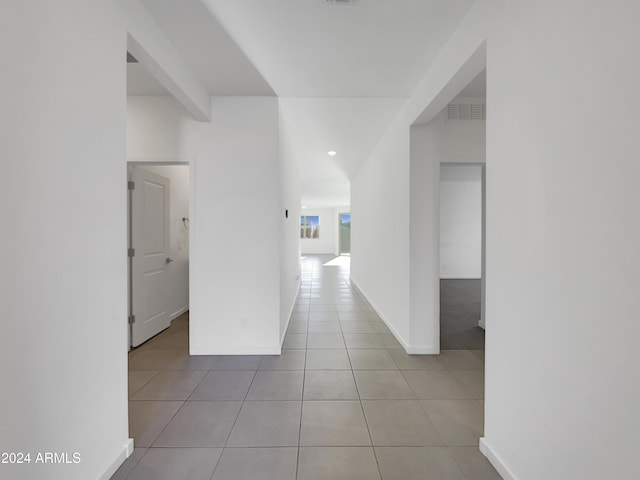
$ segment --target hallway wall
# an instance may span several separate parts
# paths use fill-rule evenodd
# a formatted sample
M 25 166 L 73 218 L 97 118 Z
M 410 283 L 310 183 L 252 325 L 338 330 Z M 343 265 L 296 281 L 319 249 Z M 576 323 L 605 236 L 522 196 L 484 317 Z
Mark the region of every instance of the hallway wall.
M 636 405 L 640 373 L 639 328 L 640 227 L 636 208 L 640 203 L 637 129 L 640 106 L 637 21 L 640 5 L 630 1 L 515 2 L 478 0 L 352 184 L 354 278 L 393 328 L 406 339 L 424 338 L 419 319 L 410 319 L 410 127 L 419 116 L 439 111 L 463 84 L 449 86 L 465 76 L 470 80 L 485 65 L 465 62 L 488 43 L 488 239 L 486 425 L 482 447 L 507 479 L 640 478 L 636 449 L 640 418 Z M 83 462 L 52 469 L 50 465 L 6 466 L 11 478 L 106 479 L 129 449 L 127 427 L 126 340 L 125 127 L 125 54 L 128 31 L 157 56 L 193 109 L 205 117 L 210 106 L 205 91 L 137 0 L 38 2 L 0 2 L 2 57 L 10 67 L 0 79 L 3 123 L 0 147 L 5 169 L 0 180 L 1 214 L 6 226 L 2 249 L 3 361 L 0 382 L 5 390 L 0 417 L 1 451 L 79 451 Z M 191 157 L 202 176 L 203 202 L 229 202 L 214 211 L 203 209 L 192 226 L 234 221 L 236 197 L 255 202 L 242 211 L 259 217 L 270 248 L 278 252 L 282 199 L 279 193 L 275 99 L 228 99 L 212 102 L 221 116 L 212 124 L 191 124 L 185 157 Z M 240 225 L 238 246 L 204 226 L 201 247 L 221 249 L 203 258 L 202 267 L 218 276 L 199 275 L 202 312 L 213 312 L 214 321 L 203 316 L 202 339 L 219 331 L 238 339 L 215 322 L 236 319 L 245 297 L 208 298 L 221 285 L 240 285 L 265 291 L 265 325 L 276 326 L 281 281 L 278 258 L 246 252 L 252 228 Z M 260 338 L 254 340 L 279 347 L 276 333 Z M 253 305 L 248 321 L 260 310 Z
M 409 213 L 410 176 L 409 171 L 409 129 L 401 114 L 391 125 L 383 137 L 352 180 L 351 187 L 351 212 L 354 219 L 351 232 L 351 279 L 358 287 L 372 306 L 405 348 L 410 351 L 409 298 L 409 234 L 410 230 Z
M 127 158 L 132 161 L 143 161 L 166 162 L 187 161 L 190 159 L 182 158 L 186 131 L 192 122 L 192 116 L 173 96 L 127 96 Z
M 634 343 L 640 334 L 638 289 L 640 226 L 636 210 L 640 197 L 635 184 L 640 172 L 640 152 L 633 129 L 638 125 L 635 113 L 640 107 L 640 68 L 632 59 L 640 36 L 633 24 L 640 14 L 638 5 L 620 0 L 606 6 L 600 2 L 531 3 L 477 1 L 401 113 L 352 181 L 352 209 L 360 221 L 353 228 L 352 277 L 389 323 L 413 347 L 428 337 L 429 329 L 404 306 L 409 303 L 412 259 L 407 215 L 417 189 L 409 188 L 410 128 L 416 119 L 424 125 L 483 67 L 477 61 L 486 39 L 487 55 L 487 339 L 485 436 L 480 446 L 507 479 L 630 478 L 640 476 L 634 448 L 640 417 L 635 404 L 637 385 L 627 379 L 640 377 L 640 354 Z M 396 219 L 385 232 L 377 221 L 378 206 Z M 385 205 L 378 205 L 378 191 L 386 191 Z M 615 32 L 603 38 L 600 31 Z
M 279 98 L 279 155 L 280 191 L 280 309 L 280 345 L 284 344 L 285 336 L 301 281 L 301 259 L 299 225 L 301 206 L 301 185 L 299 167 L 292 150 L 290 133 L 283 114 L 281 102 Z
M 129 121 L 130 149 L 137 157 L 189 161 L 194 181 L 191 226 L 190 312 L 191 354 L 279 353 L 281 324 L 280 276 L 281 270 L 280 251 L 282 197 L 281 191 L 295 176 L 285 178 L 280 159 L 278 103 L 276 97 L 212 97 L 212 111 L 216 112 L 211 123 L 196 122 L 172 97 L 130 97 Z M 297 289 L 295 282 L 287 282 L 289 296 L 294 296 Z M 287 275 L 293 275 L 292 269 L 287 269 Z
M 481 163 L 485 161 L 485 122 L 477 121 L 453 121 L 445 122 L 446 106 L 426 124 L 414 125 L 410 127 L 410 153 L 409 157 L 410 179 L 410 216 L 409 247 L 410 267 L 409 271 L 410 293 L 410 306 L 409 319 L 411 338 L 406 340 L 415 353 L 438 353 L 440 348 L 439 298 L 441 241 L 440 228 L 440 169 L 442 164 L 469 163 Z M 482 103 L 484 99 L 466 99 L 457 97 L 451 101 Z
M 62 0 L 55 2 L 0 2 L 0 55 L 9 66 L 0 78 L 1 152 L 4 173 L 0 178 L 0 208 L 4 225 L 0 264 L 3 270 L 0 302 L 3 306 L 0 381 L 4 392 L 0 417 L 0 452 L 79 452 L 81 463 L 59 464 L 1 465 L 1 476 L 18 480 L 37 478 L 77 480 L 109 478 L 130 450 L 127 419 L 127 393 L 126 188 L 125 140 L 127 32 L 138 39 L 150 53 L 156 53 L 166 72 L 175 78 L 174 87 L 198 104 L 197 94 L 203 90 L 139 1 L 100 1 Z
M 639 386 L 627 378 L 640 378 L 640 352 L 637 348 L 640 280 L 636 272 L 640 269 L 640 222 L 636 211 L 640 201 L 637 179 L 640 175 L 637 111 L 640 107 L 640 64 L 627 61 L 637 53 L 640 37 L 636 24 L 640 11 L 639 3 L 616 1 L 602 5 L 601 1 L 556 3 L 551 18 L 545 4 L 506 5 L 503 18 L 514 28 L 496 30 L 488 57 L 490 115 L 487 131 L 487 351 L 487 424 L 485 449 L 498 455 L 517 478 L 640 478 L 634 443 L 640 423 L 636 400 Z M 519 346 L 512 338 L 526 332 L 527 341 Z M 567 37 L 566 25 L 571 24 L 571 41 Z M 601 31 L 616 32 L 602 37 Z
M 280 352 L 279 326 L 280 322 L 280 220 L 281 210 L 278 133 L 278 105 L 276 97 L 213 97 L 211 110 L 216 112 L 211 123 L 195 123 L 187 130 L 184 141 L 185 156 L 194 159 L 194 206 L 192 228 L 195 239 L 192 245 L 190 343 L 191 354 L 276 354 Z

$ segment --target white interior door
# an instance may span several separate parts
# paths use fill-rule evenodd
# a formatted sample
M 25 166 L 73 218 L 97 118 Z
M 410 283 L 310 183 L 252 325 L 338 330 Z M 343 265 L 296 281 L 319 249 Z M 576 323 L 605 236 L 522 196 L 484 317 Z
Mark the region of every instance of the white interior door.
M 133 249 L 131 267 L 131 346 L 138 346 L 170 325 L 170 315 L 167 308 L 168 268 L 170 263 L 169 228 L 169 208 L 170 182 L 168 178 L 134 167 L 132 174 L 133 188 L 131 198 L 131 245 Z

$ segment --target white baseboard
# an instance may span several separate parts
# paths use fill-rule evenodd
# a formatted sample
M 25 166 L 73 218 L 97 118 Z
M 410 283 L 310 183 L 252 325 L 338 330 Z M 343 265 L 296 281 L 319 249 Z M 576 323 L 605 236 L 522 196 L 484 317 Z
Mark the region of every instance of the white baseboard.
M 478 326 L 484 330 L 486 330 L 486 325 L 485 321 L 481 319 L 480 321 L 479 319 Z
M 481 280 L 481 276 L 476 275 L 472 274 L 464 275 L 445 275 L 441 274 L 439 279 L 446 280 Z
M 186 307 L 181 308 L 172 314 L 170 316 L 170 320 L 173 320 L 188 311 L 189 311 L 189 306 L 184 306 Z
M 296 302 L 299 292 L 301 284 L 300 275 L 297 280 L 297 285 L 296 292 L 293 298 L 289 311 L 286 324 L 284 329 L 281 333 L 280 344 L 282 350 L 287 330 L 292 317 Z
M 440 346 L 413 346 L 415 347 L 410 347 L 406 349 L 408 354 L 412 354 L 433 355 L 440 355 Z
M 479 446 L 480 451 L 489 461 L 496 470 L 501 476 L 505 480 L 516 480 L 516 478 L 503 463 L 495 452 L 489 445 L 484 437 L 480 437 Z
M 413 350 L 406 341 L 397 331 L 390 323 L 380 311 L 378 307 L 374 304 L 364 291 L 360 288 L 356 281 L 351 277 L 350 278 L 351 282 L 362 296 L 364 297 L 376 313 L 391 332 L 396 339 L 402 346 L 404 350 L 408 353 L 419 353 L 411 351 Z M 437 352 L 439 354 L 439 347 Z
M 99 480 L 110 480 L 111 478 L 118 469 L 133 452 L 134 450 L 134 443 L 132 438 L 129 438 L 116 458 L 109 467 L 99 478 Z
M 190 355 L 281 355 L 281 350 L 280 346 L 259 346 L 253 347 L 249 346 L 233 347 L 218 345 L 198 345 L 190 347 Z

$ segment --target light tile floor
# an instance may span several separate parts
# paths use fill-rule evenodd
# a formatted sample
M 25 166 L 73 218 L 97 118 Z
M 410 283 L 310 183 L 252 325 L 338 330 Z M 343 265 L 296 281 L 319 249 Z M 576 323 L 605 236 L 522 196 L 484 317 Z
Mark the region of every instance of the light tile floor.
M 129 354 L 130 433 L 137 449 L 112 478 L 116 480 L 332 480 L 336 479 L 363 480 L 480 480 L 501 478 L 478 451 L 478 441 L 483 432 L 484 351 L 457 350 L 443 351 L 440 356 L 407 355 L 379 317 L 349 282 L 349 257 L 307 256 L 302 259 L 302 284 L 289 325 L 282 356 L 188 356 L 188 314 L 176 319 L 170 328 Z

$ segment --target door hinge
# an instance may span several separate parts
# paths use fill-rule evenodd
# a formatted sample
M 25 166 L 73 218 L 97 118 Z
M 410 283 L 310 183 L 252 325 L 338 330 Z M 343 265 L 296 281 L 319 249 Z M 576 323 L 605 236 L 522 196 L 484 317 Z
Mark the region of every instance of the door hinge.
M 131 181 L 128 181 L 128 190 L 134 190 L 135 188 L 135 182 Z
M 135 249 L 133 248 L 128 248 L 128 257 L 134 257 L 135 255 Z
M 135 322 L 135 315 L 130 315 L 128 318 L 129 325 L 130 324 L 134 324 Z

